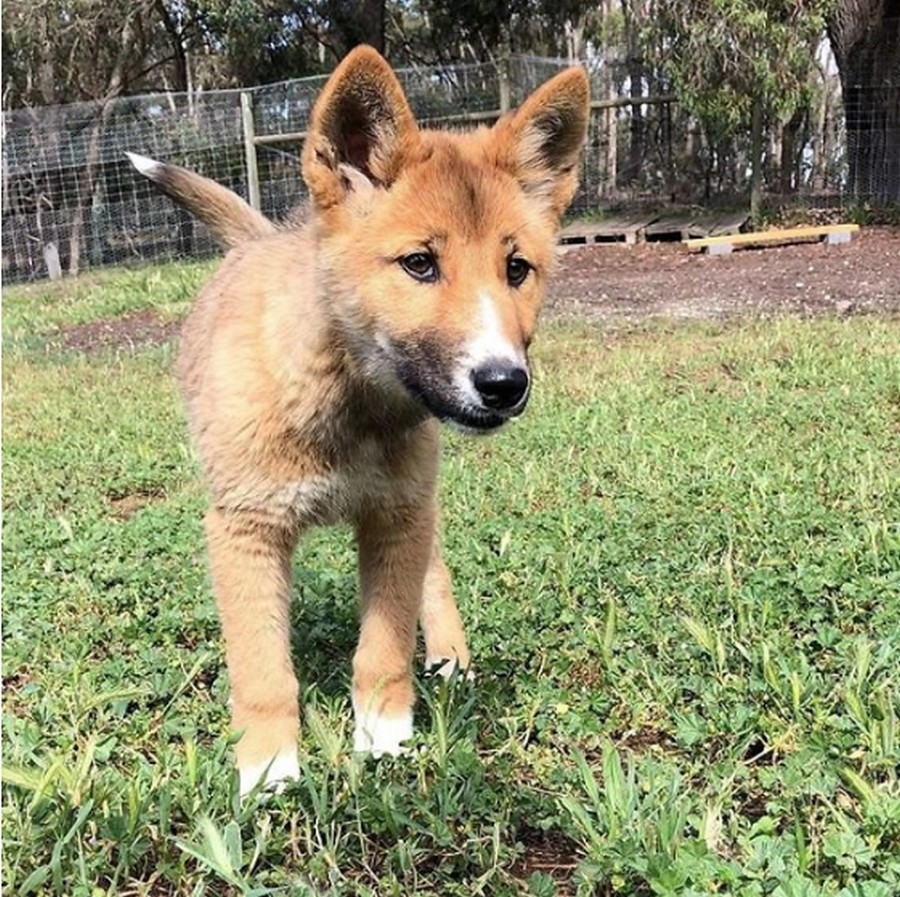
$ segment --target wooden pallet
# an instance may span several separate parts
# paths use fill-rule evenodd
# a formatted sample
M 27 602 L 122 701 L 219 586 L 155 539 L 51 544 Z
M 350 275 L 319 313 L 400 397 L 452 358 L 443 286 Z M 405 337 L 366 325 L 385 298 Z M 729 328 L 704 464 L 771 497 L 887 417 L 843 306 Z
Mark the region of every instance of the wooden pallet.
M 644 238 L 649 242 L 686 242 L 693 238 L 705 237 L 738 233 L 750 217 L 746 211 L 733 212 L 686 212 L 673 214 L 659 218 L 645 229 Z
M 567 226 L 560 235 L 560 244 L 622 243 L 632 245 L 645 240 L 649 242 L 667 242 L 686 241 L 692 238 L 737 233 L 749 218 L 747 212 L 685 212 L 663 215 L 659 212 L 628 213 L 598 221 L 576 221 Z
M 630 246 L 638 241 L 647 225 L 656 219 L 658 215 L 646 213 L 639 213 L 632 215 L 624 215 L 598 221 L 576 221 L 564 228 L 560 235 L 559 242 L 566 245 L 600 243 L 623 243 Z
M 746 233 L 712 236 L 687 240 L 686 245 L 690 251 L 703 251 L 709 254 L 730 254 L 736 246 L 760 246 L 782 244 L 802 240 L 818 239 L 828 244 L 848 243 L 853 234 L 859 231 L 859 224 L 841 224 L 839 225 L 807 226 Z
M 749 218 L 749 213 L 744 211 L 720 212 L 702 213 L 693 219 L 688 229 L 687 239 L 717 236 L 739 233 Z
M 672 214 L 660 217 L 647 226 L 644 230 L 644 239 L 648 242 L 679 242 L 688 239 L 691 225 L 695 216 L 689 212 L 679 214 Z

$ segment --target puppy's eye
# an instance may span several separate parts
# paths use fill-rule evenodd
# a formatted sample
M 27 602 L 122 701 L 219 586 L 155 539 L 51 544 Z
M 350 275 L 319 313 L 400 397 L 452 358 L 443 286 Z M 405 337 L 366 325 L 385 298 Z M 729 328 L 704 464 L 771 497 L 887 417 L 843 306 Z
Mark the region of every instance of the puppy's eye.
M 439 274 L 436 257 L 431 252 L 415 252 L 400 258 L 399 262 L 404 271 L 417 281 L 428 283 L 436 282 Z
M 507 259 L 507 279 L 509 284 L 513 287 L 519 287 L 524 282 L 532 268 L 529 262 L 522 257 L 513 255 Z

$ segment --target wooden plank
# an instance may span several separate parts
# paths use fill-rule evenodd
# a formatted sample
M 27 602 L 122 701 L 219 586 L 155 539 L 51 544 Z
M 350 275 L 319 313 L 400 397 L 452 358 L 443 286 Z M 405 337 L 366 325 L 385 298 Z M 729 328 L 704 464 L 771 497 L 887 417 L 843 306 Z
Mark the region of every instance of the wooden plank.
M 497 121 L 504 113 L 503 108 L 495 110 L 486 110 L 419 118 L 418 123 L 425 125 L 446 125 L 489 122 Z M 667 94 L 656 96 L 631 96 L 591 101 L 591 110 L 599 110 L 629 106 L 663 104 L 675 102 L 676 96 Z M 288 143 L 303 143 L 308 132 L 304 130 L 290 132 L 256 135 L 252 139 L 255 145 L 264 146 Z
M 657 217 L 656 213 L 635 213 L 628 215 L 623 215 L 600 222 L 601 228 L 598 232 L 597 237 L 620 235 L 624 236 L 625 242 L 632 243 L 636 242 L 638 238 Z
M 689 213 L 681 213 L 661 217 L 645 228 L 644 235 L 647 242 L 659 242 L 668 240 L 677 241 L 687 239 L 692 221 L 694 216 Z
M 253 136 L 253 142 L 255 146 L 266 146 L 287 143 L 303 143 L 307 137 L 308 131 L 299 131 L 295 132 L 287 132 L 275 134 L 257 135 Z
M 574 222 L 562 229 L 559 235 L 559 242 L 564 244 L 577 243 L 587 243 L 592 242 L 593 237 L 596 232 L 596 224 L 593 222 Z
M 560 235 L 560 242 L 566 244 L 604 242 L 623 242 L 629 244 L 636 242 L 639 234 L 650 222 L 654 220 L 654 216 L 645 213 L 611 218 L 595 221 L 574 222 L 563 229 Z
M 715 227 L 719 222 L 720 216 L 715 213 L 706 213 L 694 217 L 688 226 L 687 233 L 688 238 L 699 238 L 709 236 Z
M 711 247 L 728 245 L 732 246 L 764 243 L 787 242 L 800 239 L 822 238 L 834 234 L 851 234 L 859 231 L 859 225 L 853 224 L 809 226 L 779 229 L 764 231 L 705 237 L 686 241 L 688 249 L 694 251 Z
M 689 227 L 686 239 L 701 238 L 738 233 L 750 217 L 747 212 L 711 212 L 694 218 Z
M 709 236 L 715 236 L 739 233 L 742 227 L 746 224 L 749 219 L 749 212 L 745 211 L 737 211 L 739 212 L 726 213 L 721 216 L 719 220 L 710 231 Z
M 560 243 L 634 243 L 637 239 L 637 233 L 640 229 L 640 225 L 625 223 L 606 222 L 577 225 L 569 225 L 560 235 Z

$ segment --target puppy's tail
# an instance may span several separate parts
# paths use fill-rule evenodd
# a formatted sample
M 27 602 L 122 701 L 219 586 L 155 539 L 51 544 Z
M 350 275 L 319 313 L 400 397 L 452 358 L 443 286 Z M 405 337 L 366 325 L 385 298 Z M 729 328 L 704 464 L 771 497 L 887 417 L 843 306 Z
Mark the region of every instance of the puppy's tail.
M 203 222 L 214 236 L 224 247 L 229 248 L 276 233 L 276 226 L 232 191 L 212 180 L 180 167 L 128 152 L 129 161 L 139 173 L 151 180 L 160 190 Z

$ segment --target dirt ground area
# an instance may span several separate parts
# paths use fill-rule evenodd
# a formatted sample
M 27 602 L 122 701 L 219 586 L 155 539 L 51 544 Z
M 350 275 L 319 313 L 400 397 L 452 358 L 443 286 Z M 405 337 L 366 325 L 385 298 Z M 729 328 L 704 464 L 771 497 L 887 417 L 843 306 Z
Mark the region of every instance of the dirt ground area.
M 53 338 L 51 344 L 56 344 L 69 351 L 93 353 L 109 350 L 136 349 L 158 345 L 176 337 L 180 330 L 180 321 L 165 320 L 152 310 L 142 310 L 115 317 L 100 319 L 83 324 L 64 327 Z
M 562 255 L 548 295 L 547 307 L 550 314 L 589 316 L 614 324 L 633 324 L 649 317 L 722 320 L 740 317 L 769 317 L 781 314 L 821 315 L 877 314 L 900 315 L 900 228 L 866 228 L 848 244 L 828 246 L 820 242 L 737 250 L 729 255 L 717 256 L 689 253 L 683 244 L 667 243 L 575 245 L 562 248 Z
M 826 315 L 878 314 L 900 316 L 900 228 L 866 228 L 849 244 L 830 246 L 815 242 L 736 251 L 723 257 L 692 254 L 681 244 L 656 243 L 635 245 L 601 244 L 562 247 L 559 264 L 551 283 L 546 305 L 548 316 L 593 317 L 607 327 L 632 326 L 648 318 L 727 320 L 742 317 L 769 317 L 781 314 Z M 64 349 L 87 352 L 138 348 L 162 343 L 177 335 L 179 323 L 159 318 L 154 312 L 148 310 L 62 329 L 57 338 Z

